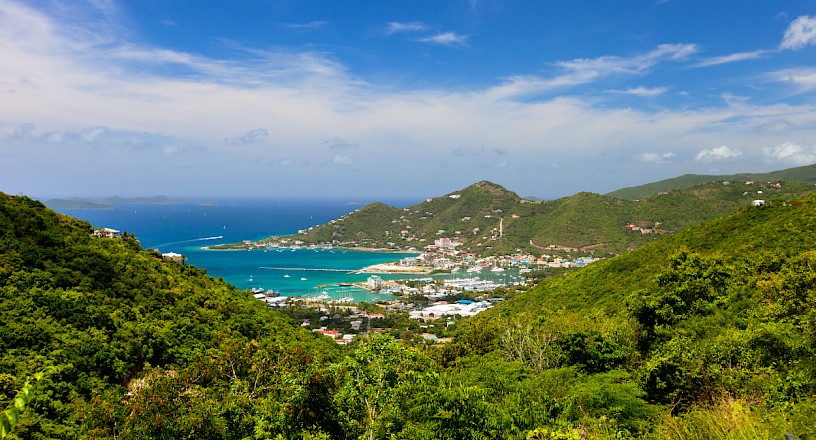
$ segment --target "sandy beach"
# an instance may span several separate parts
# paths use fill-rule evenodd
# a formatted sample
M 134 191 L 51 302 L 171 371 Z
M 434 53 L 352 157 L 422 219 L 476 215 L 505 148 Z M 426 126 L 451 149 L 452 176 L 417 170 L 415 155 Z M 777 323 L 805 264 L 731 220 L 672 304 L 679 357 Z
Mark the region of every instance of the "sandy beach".
M 428 274 L 432 271 L 430 268 L 422 267 L 412 267 L 395 264 L 383 263 L 385 264 L 376 264 L 364 268 L 359 271 L 360 273 L 381 274 Z

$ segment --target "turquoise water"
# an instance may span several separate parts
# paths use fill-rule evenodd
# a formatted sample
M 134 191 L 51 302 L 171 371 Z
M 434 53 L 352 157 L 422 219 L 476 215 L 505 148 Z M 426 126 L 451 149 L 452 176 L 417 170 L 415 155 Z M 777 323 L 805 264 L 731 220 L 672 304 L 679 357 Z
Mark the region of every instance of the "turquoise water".
M 360 204 L 352 204 L 338 200 L 221 200 L 205 204 L 194 203 L 169 205 L 119 205 L 115 210 L 60 210 L 64 213 L 88 221 L 95 227 L 107 227 L 134 233 L 139 239 L 143 247 L 156 249 L 162 252 L 177 252 L 186 256 L 188 263 L 207 270 L 208 274 L 223 279 L 241 289 L 258 288 L 280 290 L 283 295 L 310 295 L 327 291 L 333 300 L 351 296 L 356 301 L 392 298 L 386 295 L 370 294 L 360 289 L 336 286 L 340 283 L 365 281 L 369 275 L 346 273 L 371 265 L 396 260 L 413 254 L 399 254 L 355 251 L 338 249 L 297 249 L 226 251 L 204 250 L 205 246 L 259 239 L 274 235 L 287 235 L 308 227 L 328 222 L 358 208 Z M 390 203 L 397 206 L 410 204 L 404 200 Z M 299 270 L 278 270 L 265 268 L 302 268 Z M 339 271 L 320 271 L 311 269 L 330 269 Z M 392 279 L 400 276 L 383 276 Z

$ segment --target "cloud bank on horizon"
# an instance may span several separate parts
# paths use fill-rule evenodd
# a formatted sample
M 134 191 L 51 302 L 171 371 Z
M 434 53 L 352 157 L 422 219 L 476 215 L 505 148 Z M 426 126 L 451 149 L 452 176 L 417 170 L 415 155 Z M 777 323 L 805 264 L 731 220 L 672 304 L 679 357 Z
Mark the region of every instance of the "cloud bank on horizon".
M 71 2 L 0 0 L 0 192 L 47 196 L 171 194 L 182 196 L 429 196 L 448 192 L 480 180 L 492 180 L 526 196 L 557 197 L 584 191 L 604 192 L 687 173 L 710 174 L 765 171 L 816 163 L 816 64 L 816 7 L 797 1 L 764 2 L 753 0 L 738 7 L 697 2 L 632 2 L 625 8 L 605 3 L 468 1 L 439 4 L 421 0 L 406 8 L 382 4 L 351 7 L 307 0 L 299 2 L 246 2 L 239 8 L 226 3 L 83 1 Z

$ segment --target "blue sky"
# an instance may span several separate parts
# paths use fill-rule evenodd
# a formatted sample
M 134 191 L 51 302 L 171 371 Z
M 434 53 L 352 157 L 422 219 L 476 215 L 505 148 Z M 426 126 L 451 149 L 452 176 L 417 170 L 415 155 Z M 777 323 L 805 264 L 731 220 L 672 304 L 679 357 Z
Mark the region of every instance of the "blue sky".
M 605 192 L 689 173 L 708 174 L 768 171 L 816 163 L 816 5 L 811 1 L 488 1 L 332 2 L 304 0 L 231 2 L 78 0 L 73 2 L 0 0 L 0 191 L 38 197 L 132 195 L 392 198 L 433 196 L 450 192 L 480 180 L 491 180 L 523 195 L 556 198 L 582 191 Z

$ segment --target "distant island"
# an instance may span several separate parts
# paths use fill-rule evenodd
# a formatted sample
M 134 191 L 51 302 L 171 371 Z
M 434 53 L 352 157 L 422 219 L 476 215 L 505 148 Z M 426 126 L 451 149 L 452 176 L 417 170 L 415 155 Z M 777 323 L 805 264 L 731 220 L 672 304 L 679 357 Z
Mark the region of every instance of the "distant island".
M 123 198 L 116 196 L 100 199 L 68 198 L 68 199 L 55 198 L 41 201 L 48 207 L 56 210 L 87 209 L 116 209 L 116 205 L 163 205 L 187 203 L 182 199 L 171 198 L 163 195 L 150 197 Z

